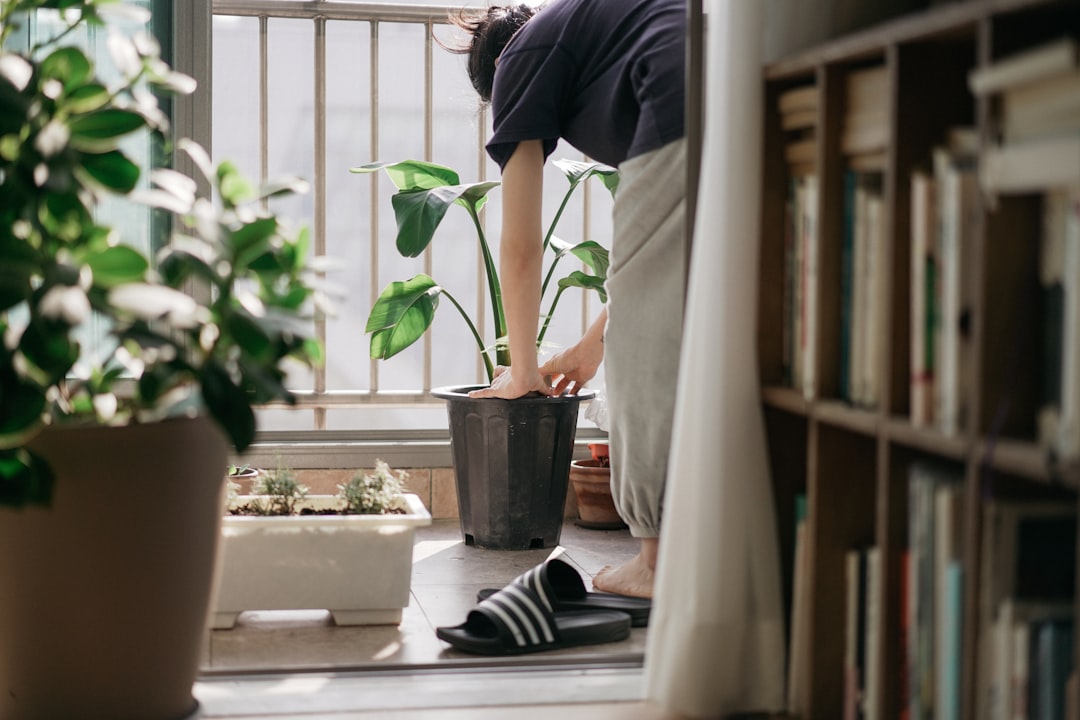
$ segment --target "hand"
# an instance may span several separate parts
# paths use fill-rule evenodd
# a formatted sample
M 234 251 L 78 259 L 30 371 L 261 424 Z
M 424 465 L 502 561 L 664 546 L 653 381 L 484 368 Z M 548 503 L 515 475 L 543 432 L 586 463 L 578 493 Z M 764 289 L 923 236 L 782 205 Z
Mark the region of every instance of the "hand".
M 541 373 L 537 372 L 531 374 L 526 372 L 520 372 L 516 375 L 512 373 L 510 367 L 498 366 L 494 371 L 492 384 L 487 388 L 471 391 L 468 397 L 475 398 L 491 398 L 516 399 L 534 391 L 546 395 L 552 394 L 552 389 Z
M 602 342 L 587 336 L 575 344 L 555 355 L 540 367 L 539 372 L 542 376 L 550 376 L 553 380 L 550 387 L 550 394 L 576 394 L 594 377 L 603 358 L 604 347 Z

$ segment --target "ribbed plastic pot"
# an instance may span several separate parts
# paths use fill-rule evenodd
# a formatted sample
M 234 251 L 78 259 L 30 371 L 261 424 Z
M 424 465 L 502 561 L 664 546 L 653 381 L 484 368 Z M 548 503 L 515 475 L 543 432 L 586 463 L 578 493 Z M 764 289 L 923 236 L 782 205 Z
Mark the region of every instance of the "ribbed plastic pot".
M 466 544 L 488 549 L 517 550 L 554 547 L 560 540 L 580 403 L 595 396 L 592 391 L 557 397 L 536 396 L 510 400 L 469 398 L 468 392 L 483 386 L 453 386 L 433 389 L 432 395 L 446 400 L 462 533 Z

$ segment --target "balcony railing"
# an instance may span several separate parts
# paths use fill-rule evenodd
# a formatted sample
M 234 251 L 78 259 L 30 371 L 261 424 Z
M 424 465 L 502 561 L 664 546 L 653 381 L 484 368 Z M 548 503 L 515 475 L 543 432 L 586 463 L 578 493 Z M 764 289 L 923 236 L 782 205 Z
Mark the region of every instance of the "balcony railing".
M 347 168 L 378 160 L 423 159 L 455 167 L 465 183 L 499 177 L 483 148 L 490 124 L 465 75 L 463 59 L 439 46 L 460 39 L 447 20 L 459 7 L 334 1 L 213 0 L 213 147 L 215 156 L 234 158 L 250 172 L 266 177 L 282 173 L 297 174 L 311 180 L 312 193 L 274 209 L 311 227 L 315 253 L 344 260 L 345 269 L 326 278 L 348 289 L 337 316 L 320 322 L 315 330 L 327 347 L 326 367 L 290 377 L 301 411 L 270 408 L 261 412 L 260 427 L 274 431 L 343 431 L 446 426 L 440 403 L 431 414 L 432 386 L 484 382 L 482 361 L 462 320 L 445 308 L 419 345 L 386 362 L 369 361 L 364 326 L 368 310 L 386 284 L 424 271 L 461 298 L 475 297 L 472 315 L 493 344 L 480 253 L 465 214 L 451 211 L 426 254 L 413 260 L 399 258 L 392 245 L 395 229 L 389 198 L 394 188 L 380 174 L 354 175 Z M 564 214 L 558 233 L 568 239 L 591 239 L 610 244 L 610 196 L 587 188 Z M 600 308 L 597 299 L 584 296 L 564 299 L 548 336 L 563 344 L 575 341 Z M 553 211 L 566 188 L 566 179 L 549 167 L 545 182 L 545 207 Z M 496 190 L 485 212 L 484 227 L 499 228 L 499 196 Z M 563 146 L 554 157 L 580 157 L 576 150 Z M 492 245 L 497 247 L 497 232 L 490 232 Z

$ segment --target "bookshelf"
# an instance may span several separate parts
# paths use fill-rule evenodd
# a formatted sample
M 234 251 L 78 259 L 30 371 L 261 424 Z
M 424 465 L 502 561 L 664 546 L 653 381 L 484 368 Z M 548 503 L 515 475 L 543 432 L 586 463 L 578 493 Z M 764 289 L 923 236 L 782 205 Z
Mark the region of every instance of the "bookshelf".
M 932 6 L 770 62 L 763 70 L 765 117 L 758 335 L 759 366 L 780 534 L 785 598 L 798 638 L 790 638 L 788 715 L 809 718 L 1012 718 L 996 702 L 1020 703 L 1000 683 L 1028 682 L 1032 720 L 1058 716 L 1068 694 L 1046 679 L 1060 675 L 1061 652 L 1044 673 L 1039 649 L 1066 647 L 1080 660 L 1080 633 L 1060 634 L 1080 609 L 1075 587 L 1080 459 L 1070 442 L 1080 383 L 1080 302 L 1070 305 L 1080 286 L 1080 237 L 1074 216 L 1056 247 L 1047 241 L 1054 195 L 1065 182 L 1080 186 L 1080 109 L 1080 59 L 1070 55 L 1080 41 L 1080 2 L 1057 0 L 969 0 Z M 1008 152 L 1052 137 L 1061 144 L 1013 159 Z M 1032 100 L 1045 76 L 1057 78 L 1043 106 Z M 1030 634 L 1034 655 L 1017 652 L 1021 629 Z M 1063 203 L 1080 217 L 1080 189 Z M 847 643 L 854 626 L 871 635 Z

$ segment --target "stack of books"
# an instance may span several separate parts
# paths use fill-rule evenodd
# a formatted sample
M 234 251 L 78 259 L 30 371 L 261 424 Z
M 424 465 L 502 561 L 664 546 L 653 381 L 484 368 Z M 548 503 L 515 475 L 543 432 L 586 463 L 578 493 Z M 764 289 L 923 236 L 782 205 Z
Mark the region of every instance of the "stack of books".
M 1042 385 L 1037 424 L 1038 442 L 1060 462 L 1080 458 L 1080 45 L 1074 38 L 1065 37 L 1001 59 L 969 74 L 969 86 L 975 94 L 989 98 L 996 110 L 995 137 L 983 153 L 980 174 L 981 185 L 991 198 L 1003 195 L 1036 195 L 1041 199 L 1042 225 L 1039 239 L 1042 316 L 1046 319 L 1041 331 Z
M 802 392 L 807 399 L 813 399 L 815 390 L 815 356 L 819 250 L 817 220 L 818 177 L 816 167 L 816 128 L 819 109 L 819 88 L 815 85 L 802 85 L 786 91 L 779 96 L 778 103 L 782 128 L 785 134 L 785 157 L 788 167 L 789 182 L 785 222 L 785 254 L 783 363 L 786 384 Z

